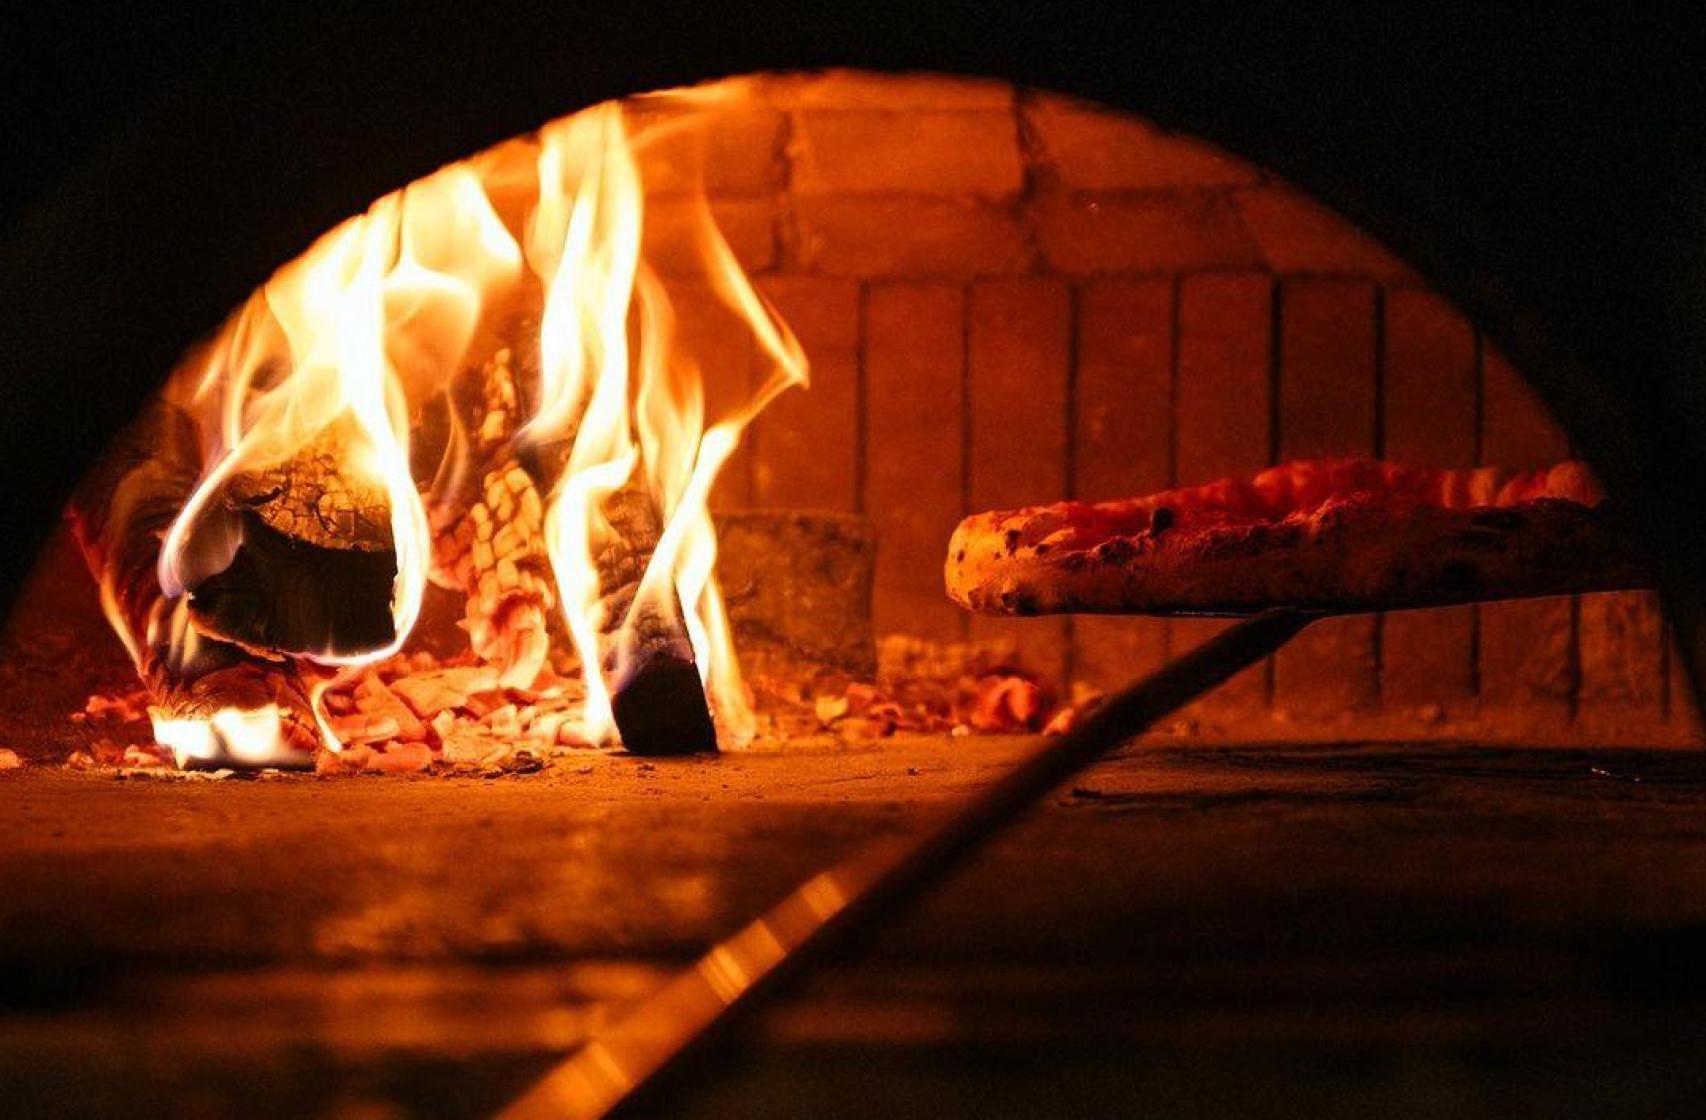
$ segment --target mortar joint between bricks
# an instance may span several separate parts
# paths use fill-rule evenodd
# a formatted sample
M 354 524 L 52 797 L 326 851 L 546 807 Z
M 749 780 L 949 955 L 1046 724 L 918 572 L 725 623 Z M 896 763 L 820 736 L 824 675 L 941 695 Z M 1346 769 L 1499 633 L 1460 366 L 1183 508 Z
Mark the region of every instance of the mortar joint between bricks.
M 796 109 L 790 106 L 782 115 L 776 136 L 773 157 L 776 162 L 777 206 L 774 231 L 778 272 L 800 272 L 806 270 L 801 255 L 801 237 L 794 190 L 796 171 L 794 148 L 797 137 Z
M 1030 120 L 1027 109 L 1035 100 L 1035 92 L 1024 86 L 1017 86 L 1012 104 L 1015 132 L 1021 163 L 1021 185 L 1011 204 L 1014 219 L 1023 235 L 1028 264 L 1027 271 L 1041 273 L 1049 271 L 1034 215 L 1039 200 L 1046 192 L 1059 190 L 1058 175 L 1049 160 L 1042 137 Z

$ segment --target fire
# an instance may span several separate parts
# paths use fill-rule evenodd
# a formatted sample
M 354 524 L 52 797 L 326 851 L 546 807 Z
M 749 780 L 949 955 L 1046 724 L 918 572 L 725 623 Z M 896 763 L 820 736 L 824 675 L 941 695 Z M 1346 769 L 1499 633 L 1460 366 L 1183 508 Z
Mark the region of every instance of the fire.
M 221 498 L 235 476 L 286 462 L 316 441 L 336 437 L 343 471 L 384 493 L 395 560 L 389 641 L 372 648 L 295 650 L 306 666 L 323 666 L 314 688 L 403 648 L 419 616 L 433 561 L 429 509 L 454 501 L 469 487 L 469 432 L 453 429 L 433 469 L 423 472 L 410 443 L 427 402 L 451 394 L 456 378 L 500 346 L 537 349 L 538 377 L 514 446 L 543 474 L 545 544 L 558 603 L 585 682 L 581 737 L 603 742 L 613 735 L 611 687 L 625 680 L 649 617 L 680 620 L 725 741 L 746 739 L 753 725 L 714 572 L 717 541 L 707 501 L 713 483 L 754 417 L 781 391 L 808 379 L 800 344 L 745 277 L 700 195 L 689 260 L 651 261 L 643 245 L 647 176 L 660 145 L 741 89 L 725 84 L 644 99 L 661 120 L 609 102 L 547 125 L 531 138 L 502 145 L 386 196 L 326 234 L 258 290 L 168 387 L 167 396 L 198 420 L 205 470 L 164 540 L 156 572 L 164 597 L 146 636 L 187 664 L 200 638 L 185 609 L 200 583 L 231 565 L 244 528 Z M 751 401 L 708 424 L 700 366 L 678 339 L 667 276 L 690 276 L 746 327 L 770 370 Z M 157 713 L 155 735 L 184 761 L 229 752 L 261 759 L 278 729 L 278 711 L 226 711 L 200 722 Z M 632 597 L 616 595 L 600 572 L 600 554 L 623 543 L 608 506 L 619 495 L 639 495 L 657 516 L 657 536 Z M 340 747 L 327 721 L 315 712 L 327 747 Z M 536 337 L 515 337 L 516 322 L 536 323 Z
M 674 343 L 674 317 L 666 286 L 641 254 L 644 201 L 640 165 L 645 145 L 630 143 L 620 106 L 607 103 L 543 130 L 539 158 L 540 197 L 527 233 L 528 259 L 547 286 L 542 332 L 542 404 L 527 432 L 536 441 L 572 436 L 568 462 L 550 503 L 546 535 L 567 626 L 583 665 L 606 663 L 616 680 L 628 674 L 634 634 L 645 614 L 681 615 L 716 712 L 726 732 L 739 740 L 750 736 L 751 722 L 719 592 L 712 576 L 717 545 L 707 502 L 711 485 L 750 421 L 781 388 L 806 381 L 806 363 L 797 341 L 752 288 L 701 199 L 694 264 L 726 306 L 744 318 L 774 367 L 768 384 L 743 410 L 705 431 L 703 382 L 692 355 Z M 602 503 L 620 487 L 642 483 L 664 520 L 664 527 L 624 618 L 607 619 L 595 559 L 617 531 L 602 512 Z M 598 673 L 587 673 L 586 736 L 598 741 L 611 731 L 610 696 Z M 637 309 L 637 340 L 630 346 L 627 325 Z
M 156 741 L 171 750 L 178 765 L 182 767 L 198 762 L 212 763 L 225 757 L 244 765 L 257 766 L 277 763 L 280 759 L 278 747 L 281 736 L 281 719 L 276 704 L 250 711 L 227 708 L 218 712 L 209 720 L 175 718 L 157 709 L 149 709 Z

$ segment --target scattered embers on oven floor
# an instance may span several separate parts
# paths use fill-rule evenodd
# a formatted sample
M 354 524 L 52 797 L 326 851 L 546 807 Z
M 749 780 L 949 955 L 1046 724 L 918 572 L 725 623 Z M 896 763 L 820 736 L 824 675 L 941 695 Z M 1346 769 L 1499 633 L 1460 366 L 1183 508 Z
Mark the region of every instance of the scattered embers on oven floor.
M 504 687 L 497 670 L 466 657 L 445 659 L 421 652 L 387 658 L 326 692 L 321 700 L 323 715 L 343 749 L 321 751 L 316 768 L 320 774 L 405 773 L 502 775 L 537 771 L 555 763 L 571 764 L 579 752 L 604 749 L 585 735 L 577 717 L 585 690 L 573 665 L 546 670 L 532 688 Z M 879 643 L 877 672 L 872 677 L 778 658 L 765 658 L 747 678 L 760 723 L 752 749 L 782 749 L 790 740 L 828 735 L 845 743 L 909 733 L 953 735 L 1061 732 L 1096 695 L 1080 688 L 1067 704 L 1025 666 L 1011 643 L 938 643 L 893 636 Z M 70 719 L 102 728 L 88 748 L 73 750 L 63 764 L 72 769 L 111 768 L 126 776 L 172 776 L 171 753 L 150 740 L 148 694 L 141 688 L 93 696 Z

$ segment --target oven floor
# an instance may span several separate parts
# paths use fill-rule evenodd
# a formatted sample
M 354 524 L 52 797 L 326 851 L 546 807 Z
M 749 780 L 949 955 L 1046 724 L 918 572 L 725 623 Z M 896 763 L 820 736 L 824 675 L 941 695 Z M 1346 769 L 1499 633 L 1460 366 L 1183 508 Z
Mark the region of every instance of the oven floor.
M 1693 1112 L 1706 1081 L 1706 756 L 1664 751 L 1137 747 L 1085 774 L 915 913 L 763 1016 L 749 1044 L 693 1071 L 652 1109 L 668 1116 L 1155 1115 L 1667 1115 Z M 0 776 L 0 1113 L 21 1115 L 458 1116 L 490 1113 L 605 1013 L 635 999 L 681 961 L 752 916 L 809 873 L 874 836 L 909 832 L 1000 772 L 1031 740 L 895 739 L 858 752 L 824 746 L 678 762 L 590 754 L 583 765 L 505 779 L 125 780 L 34 766 Z

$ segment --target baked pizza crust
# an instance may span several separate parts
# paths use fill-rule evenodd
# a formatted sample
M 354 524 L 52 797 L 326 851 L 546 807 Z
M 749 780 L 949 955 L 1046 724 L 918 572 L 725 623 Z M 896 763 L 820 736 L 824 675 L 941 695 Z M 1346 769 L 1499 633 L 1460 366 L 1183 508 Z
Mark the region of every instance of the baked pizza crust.
M 961 523 L 950 542 L 945 574 L 948 594 L 961 605 L 986 614 L 1111 613 L 1245 614 L 1277 604 L 1324 610 L 1387 609 L 1652 586 L 1634 548 L 1614 527 L 1586 466 L 1573 462 L 1519 474 L 1493 467 L 1443 472 L 1361 459 L 1322 459 L 1283 464 L 1254 476 L 1112 502 L 1070 502 L 974 515 Z

